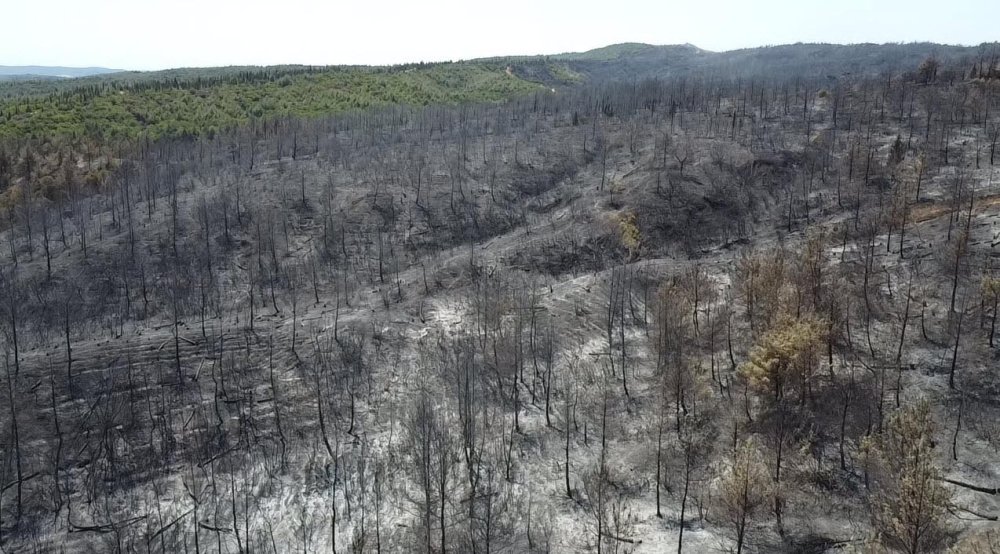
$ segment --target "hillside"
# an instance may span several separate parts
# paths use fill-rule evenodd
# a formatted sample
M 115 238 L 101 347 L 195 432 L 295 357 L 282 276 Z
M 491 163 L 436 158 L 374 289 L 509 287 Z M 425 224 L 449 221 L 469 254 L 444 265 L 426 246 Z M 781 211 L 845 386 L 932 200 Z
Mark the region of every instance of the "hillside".
M 0 137 L 78 137 L 135 138 L 145 134 L 153 138 L 209 134 L 254 120 L 267 120 L 282 117 L 318 117 L 346 111 L 396 104 L 422 105 L 493 101 L 536 90 L 537 86 L 504 73 L 503 68 L 468 64 L 386 69 L 350 68 L 318 69 L 282 69 L 206 71 L 186 72 L 181 70 L 161 73 L 152 78 L 127 75 L 45 96 L 12 99 L 0 104 Z
M 971 63 L 885 57 L 898 71 L 829 80 L 826 65 L 788 74 L 826 46 L 729 53 L 729 60 L 761 60 L 752 81 L 739 72 L 616 81 L 603 77 L 657 66 L 662 56 L 713 56 L 691 48 L 629 45 L 557 60 L 497 60 L 389 70 L 289 68 L 277 73 L 237 71 L 194 86 L 149 83 L 21 100 L 20 126 L 19 163 L 7 162 L 5 226 L 0 237 L 0 328 L 5 360 L 0 387 L 0 545 L 5 551 L 142 552 L 942 552 L 990 552 L 1000 512 L 1000 382 L 998 378 L 1000 298 L 1000 87 L 990 58 L 970 76 Z M 77 158 L 56 147 L 44 160 L 33 145 L 59 142 L 48 132 L 75 134 L 90 121 L 98 134 L 141 139 L 89 144 Z M 526 67 L 575 78 L 554 93 L 517 76 Z

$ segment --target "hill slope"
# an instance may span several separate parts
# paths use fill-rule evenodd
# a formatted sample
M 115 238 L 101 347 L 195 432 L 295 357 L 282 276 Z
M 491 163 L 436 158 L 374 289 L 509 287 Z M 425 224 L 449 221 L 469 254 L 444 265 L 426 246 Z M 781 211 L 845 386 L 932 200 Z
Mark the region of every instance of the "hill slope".
M 448 64 L 435 66 L 374 69 L 367 68 L 295 69 L 281 68 L 245 71 L 239 68 L 220 70 L 173 71 L 158 73 L 150 78 L 142 74 L 129 74 L 47 95 L 12 99 L 0 103 L 0 137 L 99 136 L 117 138 L 134 138 L 146 133 L 153 137 L 209 134 L 252 120 L 265 120 L 289 116 L 310 117 L 325 116 L 344 111 L 396 104 L 420 105 L 494 101 L 538 90 L 538 86 L 505 73 L 503 67 L 478 64 Z
M 27 165 L 0 236 L 0 335 L 6 356 L 0 381 L 0 542 L 5 550 L 204 552 L 658 552 L 671 551 L 840 552 L 844 549 L 933 552 L 991 531 L 1000 512 L 1000 381 L 997 377 L 1000 221 L 997 139 L 1000 89 L 982 78 L 916 80 L 899 74 L 820 88 L 826 77 L 767 81 L 675 79 L 652 83 L 600 83 L 493 103 L 423 108 L 385 107 L 321 118 L 286 118 L 200 136 L 142 141 L 87 192 L 74 180 L 52 200 L 31 193 L 56 176 Z
M 705 51 L 692 45 L 653 45 L 638 43 L 622 43 L 579 53 L 570 53 L 550 56 L 594 81 L 690 76 L 735 77 L 766 79 L 793 76 L 804 78 L 853 75 L 874 76 L 887 72 L 913 71 L 925 59 L 932 56 L 949 66 L 983 57 L 994 60 L 1000 52 L 996 44 L 968 47 L 923 43 L 895 44 L 855 44 L 847 45 L 802 43 L 718 52 Z

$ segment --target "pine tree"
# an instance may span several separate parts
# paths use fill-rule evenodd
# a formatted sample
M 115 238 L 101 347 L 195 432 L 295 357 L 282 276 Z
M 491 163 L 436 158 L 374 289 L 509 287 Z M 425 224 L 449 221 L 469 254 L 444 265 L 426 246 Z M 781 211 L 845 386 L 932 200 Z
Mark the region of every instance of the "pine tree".
M 893 414 L 883 432 L 866 440 L 862 448 L 869 456 L 870 469 L 874 484 L 869 502 L 875 539 L 884 546 L 913 554 L 938 550 L 945 536 L 944 520 L 950 501 L 950 494 L 940 481 L 940 471 L 934 461 L 934 426 L 929 402 L 923 401 Z

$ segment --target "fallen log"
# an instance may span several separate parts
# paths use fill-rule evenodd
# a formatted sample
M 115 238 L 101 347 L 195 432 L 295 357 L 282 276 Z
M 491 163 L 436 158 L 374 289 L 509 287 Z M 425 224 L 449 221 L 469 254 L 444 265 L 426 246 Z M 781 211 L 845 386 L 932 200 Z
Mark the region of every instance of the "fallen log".
M 185 517 L 193 512 L 193 509 L 189 509 L 189 510 L 179 516 L 171 522 L 154 533 L 149 539 L 154 539 L 167 530 L 176 524 L 180 521 Z
M 966 507 L 957 505 L 953 505 L 954 508 L 961 511 L 977 517 L 984 520 L 991 521 L 998 521 L 998 516 L 985 514 L 978 512 Z
M 960 481 L 948 478 L 941 477 L 940 480 L 950 484 L 985 494 L 996 495 L 1000 494 L 1000 487 L 984 487 Z
M 68 521 L 70 527 L 69 532 L 87 532 L 108 533 L 112 532 L 121 527 L 126 527 L 138 522 L 144 520 L 149 516 L 143 515 L 107 524 L 91 525 L 76 525 L 70 518 Z
M 24 483 L 36 477 L 38 477 L 41 473 L 37 471 L 27 476 L 26 476 L 19 480 L 16 479 L 7 484 L 0 488 L 0 492 L 3 492 L 19 483 L 23 484 Z

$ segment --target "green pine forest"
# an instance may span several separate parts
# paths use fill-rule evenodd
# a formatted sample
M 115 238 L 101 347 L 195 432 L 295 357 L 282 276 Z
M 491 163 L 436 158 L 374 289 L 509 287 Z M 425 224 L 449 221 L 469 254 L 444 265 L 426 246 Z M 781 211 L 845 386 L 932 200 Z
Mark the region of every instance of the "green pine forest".
M 253 120 L 290 116 L 319 117 L 341 112 L 395 104 L 423 105 L 494 101 L 538 90 L 540 86 L 507 72 L 503 64 L 464 63 L 420 64 L 387 68 L 276 68 L 236 71 L 218 70 L 217 74 L 175 72 L 131 79 L 121 77 L 93 79 L 63 90 L 55 83 L 47 93 L 45 88 L 11 85 L 0 93 L 0 139 L 51 139 L 57 137 L 99 139 L 129 139 L 144 136 L 155 138 L 207 135 Z

